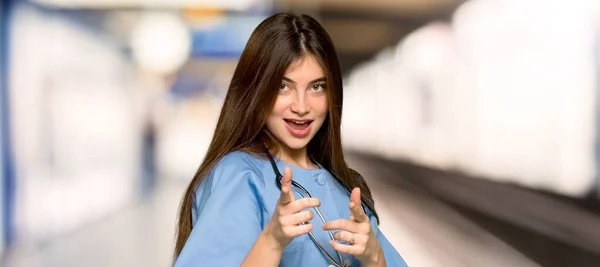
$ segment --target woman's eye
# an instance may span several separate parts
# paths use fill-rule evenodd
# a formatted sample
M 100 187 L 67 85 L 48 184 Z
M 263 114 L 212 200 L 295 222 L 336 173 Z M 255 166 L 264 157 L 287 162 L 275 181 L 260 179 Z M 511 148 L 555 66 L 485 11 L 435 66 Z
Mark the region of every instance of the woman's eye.
M 315 84 L 313 85 L 312 85 L 311 89 L 312 89 L 316 91 L 323 91 L 325 89 L 325 85 L 323 84 Z
M 279 91 L 280 89 L 280 91 L 284 91 L 289 87 L 285 84 L 281 84 L 280 87 Z

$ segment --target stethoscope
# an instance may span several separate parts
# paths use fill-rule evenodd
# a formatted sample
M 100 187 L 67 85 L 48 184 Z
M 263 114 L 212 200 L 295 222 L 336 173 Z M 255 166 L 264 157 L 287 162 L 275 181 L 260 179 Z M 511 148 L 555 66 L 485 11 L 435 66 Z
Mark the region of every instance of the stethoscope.
M 337 253 L 338 261 L 330 254 L 314 235 L 311 230 L 308 234 L 312 240 L 318 247 L 328 260 L 333 264 L 329 266 L 342 267 L 347 266 L 344 264 L 342 255 L 338 250 Z M 283 176 L 280 172 L 274 160 L 272 155 L 267 151 L 265 152 L 271 164 L 276 177 L 276 184 L 281 191 L 281 180 Z M 312 197 L 308 190 L 296 181 L 292 180 L 292 186 L 300 190 L 302 192 L 297 192 L 304 198 L 308 197 Z M 315 210 L 322 223 L 327 223 L 319 208 L 317 207 L 312 208 Z M 333 234 L 331 230 L 326 230 L 331 240 L 335 241 Z

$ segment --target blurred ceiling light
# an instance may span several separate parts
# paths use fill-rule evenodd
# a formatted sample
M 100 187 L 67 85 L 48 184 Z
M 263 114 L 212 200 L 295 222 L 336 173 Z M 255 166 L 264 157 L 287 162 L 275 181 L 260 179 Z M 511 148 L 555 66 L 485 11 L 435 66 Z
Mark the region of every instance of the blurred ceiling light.
M 176 71 L 186 62 L 190 55 L 191 51 L 191 39 L 190 32 L 185 24 L 177 14 L 164 12 L 147 12 L 141 19 L 135 27 L 132 33 L 130 41 L 134 59 L 139 66 L 143 69 L 151 72 L 164 73 L 171 73 Z
M 175 8 L 198 7 L 205 7 L 220 8 L 228 10 L 244 10 L 257 5 L 266 4 L 271 2 L 274 0 L 189 0 L 33 0 L 31 1 L 46 5 L 70 8 L 121 8 L 125 7 L 148 8 Z

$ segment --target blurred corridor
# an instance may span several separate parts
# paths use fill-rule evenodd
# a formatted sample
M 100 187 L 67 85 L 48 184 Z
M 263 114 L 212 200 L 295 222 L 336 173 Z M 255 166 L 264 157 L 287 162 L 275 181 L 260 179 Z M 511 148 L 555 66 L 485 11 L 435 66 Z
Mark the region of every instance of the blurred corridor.
M 183 192 L 205 154 L 234 68 L 252 30 L 267 16 L 281 10 L 314 15 L 328 31 L 336 45 L 344 75 L 343 139 L 350 165 L 365 176 L 374 194 L 382 229 L 410 266 L 600 266 L 600 2 L 595 0 L 431 0 L 370 1 L 340 0 L 212 0 L 206 1 L 168 0 L 0 0 L 0 266 L 12 267 L 129 266 L 168 266 L 171 262 L 177 208 Z

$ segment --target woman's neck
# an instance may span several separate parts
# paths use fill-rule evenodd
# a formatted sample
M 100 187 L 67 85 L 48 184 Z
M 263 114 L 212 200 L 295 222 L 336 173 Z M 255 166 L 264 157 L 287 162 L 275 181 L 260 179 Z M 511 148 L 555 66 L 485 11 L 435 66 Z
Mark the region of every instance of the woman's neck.
M 283 161 L 301 168 L 309 169 L 313 169 L 320 168 L 316 164 L 312 162 L 308 155 L 306 147 L 299 149 L 292 149 L 284 145 L 281 145 L 277 154 L 278 157 Z

